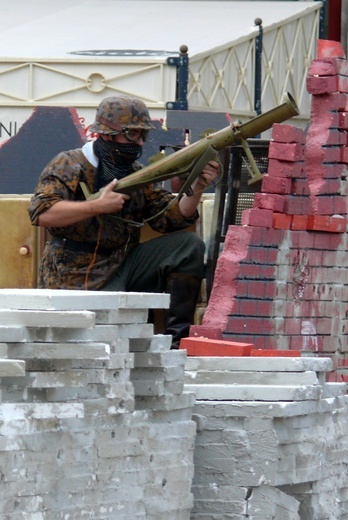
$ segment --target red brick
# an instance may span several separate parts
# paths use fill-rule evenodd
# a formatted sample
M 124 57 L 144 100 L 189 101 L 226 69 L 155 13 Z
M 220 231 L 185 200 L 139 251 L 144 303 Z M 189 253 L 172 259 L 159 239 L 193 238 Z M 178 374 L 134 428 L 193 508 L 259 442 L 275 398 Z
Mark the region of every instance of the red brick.
M 294 162 L 303 160 L 303 146 L 299 143 L 281 143 L 270 141 L 269 148 L 268 157 L 272 159 L 276 159 L 284 161 L 289 161 Z
M 333 200 L 333 210 L 332 215 L 346 215 L 348 211 L 348 201 L 346 196 L 338 195 L 332 196 Z
M 343 382 L 345 381 L 339 377 L 341 376 L 339 376 L 336 371 L 332 371 L 325 374 L 325 378 L 326 382 L 330 383 Z
M 336 63 L 339 75 L 341 75 L 348 76 L 348 62 L 346 58 L 342 59 L 343 58 L 338 58 L 336 61 Z
M 346 166 L 343 164 L 324 164 L 318 163 L 314 165 L 315 171 L 315 178 L 325 179 L 328 178 L 336 178 L 341 179 L 342 176 L 345 175 Z M 307 165 L 308 176 L 310 179 L 310 173 Z
M 345 145 L 345 147 L 341 147 L 340 152 L 340 159 L 336 162 L 341 162 L 345 164 L 348 164 L 348 149 Z
M 311 64 L 308 71 L 308 76 L 329 76 L 338 74 L 339 70 L 337 59 L 333 58 L 321 58 L 312 60 Z
M 348 371 L 337 370 L 336 372 L 332 372 L 329 374 L 330 380 L 330 382 L 339 382 L 348 383 Z
M 266 265 L 260 266 L 260 273 L 259 278 L 262 279 L 268 279 L 273 280 L 275 277 L 275 268 L 274 261 L 272 261 L 272 255 L 268 254 L 268 262 L 272 265 Z
M 341 194 L 342 195 L 344 195 L 347 199 L 348 201 L 348 180 L 346 179 L 340 181 L 341 185 L 341 190 L 340 188 Z
M 262 245 L 263 243 L 263 234 L 264 230 L 261 228 L 251 228 L 250 231 L 251 232 L 250 239 L 250 243 L 252 243 L 254 245 Z
M 273 211 L 269 210 L 266 210 L 255 208 L 242 211 L 242 225 L 244 226 L 246 225 L 260 227 L 265 227 L 267 228 L 272 227 L 273 219 Z
M 254 349 L 250 351 L 250 356 L 267 357 L 300 357 L 301 355 L 301 351 L 299 350 L 289 350 L 267 349 Z
M 343 161 L 342 160 L 342 147 L 338 146 L 327 146 L 323 147 L 323 162 L 326 163 L 330 163 L 345 162 Z
M 296 143 L 305 144 L 306 136 L 304 130 L 294 126 L 286 124 L 279 124 L 275 123 L 272 127 L 272 140 L 276 142 L 285 143 L 291 143 L 295 142 Z
M 291 186 L 291 194 L 294 195 L 306 195 L 306 196 L 310 195 L 310 191 L 309 186 L 308 179 L 293 179 Z
M 295 237 L 293 233 L 293 247 L 303 248 L 306 249 L 310 249 L 314 247 L 314 234 L 308 232 L 300 231 L 299 231 Z M 293 264 L 299 259 L 295 258 L 291 260 L 291 264 Z M 294 254 L 296 257 L 296 252 Z
M 347 142 L 347 132 L 343 129 L 335 129 L 331 128 L 333 129 L 328 129 L 327 132 L 325 142 L 321 143 L 324 145 L 334 146 L 335 145 L 342 146 L 346 146 Z M 339 120 L 339 125 L 341 125 L 341 123 Z
M 269 333 L 271 330 L 268 319 L 258 317 L 242 316 L 244 317 L 236 316 L 230 316 L 227 323 L 226 328 L 226 332 L 237 334 L 262 334 Z
M 268 254 L 268 260 L 269 264 L 275 264 L 277 260 L 279 250 L 279 246 L 278 248 L 270 248 Z
M 319 233 L 314 233 L 314 241 L 313 248 L 323 250 L 328 247 L 329 242 L 329 238 L 328 238 L 330 234 L 326 232 L 317 232 Z
M 250 352 L 254 345 L 249 343 L 241 343 L 230 341 L 207 339 L 208 338 L 190 337 L 188 338 L 183 338 L 180 343 L 180 349 L 185 349 L 188 356 L 203 356 L 218 357 L 229 356 L 227 357 L 236 356 L 250 356 Z
M 323 76 L 317 77 L 311 76 L 306 78 L 306 87 L 308 93 L 314 95 L 318 95 L 330 93 L 337 92 L 339 91 L 338 86 L 338 80 L 337 76 Z
M 309 215 L 313 213 L 312 205 L 311 204 L 311 200 L 309 197 L 299 196 L 294 196 L 288 195 L 290 196 L 285 196 L 284 212 L 289 215 Z
M 338 265 L 337 260 L 337 252 L 335 251 L 324 251 L 323 254 L 323 266 L 333 267 L 337 265 Z
M 331 318 L 327 318 L 321 317 L 316 320 L 316 334 L 321 335 L 328 335 L 332 334 L 335 335 L 332 330 L 331 327 L 332 327 Z
M 347 98 L 345 94 L 340 93 L 336 92 L 338 93 L 326 94 L 319 96 L 314 96 L 311 101 L 311 120 L 312 124 L 318 122 L 318 123 L 327 121 L 327 118 L 334 115 L 337 115 L 337 111 L 347 111 Z
M 221 340 L 222 338 L 222 333 L 221 329 L 218 328 L 201 325 L 191 325 L 190 330 L 190 336 L 195 337 L 202 337 L 200 336 L 214 340 Z
M 262 349 L 267 347 L 268 345 L 269 347 L 269 340 L 268 336 L 256 336 L 254 340 L 254 343 L 255 349 Z
M 249 298 L 256 298 L 261 299 L 265 298 L 267 286 L 269 282 L 258 280 L 248 281 L 248 287 L 247 294 Z
M 313 203 L 314 209 L 314 213 L 317 215 L 332 215 L 336 213 L 339 211 L 335 211 L 334 207 L 334 200 L 338 197 L 336 196 L 329 197 L 325 196 L 319 196 L 317 197 L 316 197 Z
M 291 179 L 287 178 L 270 176 L 266 174 L 263 178 L 262 183 L 261 191 L 264 193 L 269 193 L 285 195 L 283 194 L 289 194 L 291 190 Z
M 315 198 L 314 203 L 314 213 L 320 215 L 346 215 L 348 206 L 347 203 L 347 199 L 345 196 L 337 195 L 326 196 L 324 195 L 320 195 Z
M 276 229 L 290 229 L 291 225 L 291 216 L 289 215 L 278 213 L 274 213 L 273 218 L 273 227 Z
M 300 215 L 293 215 L 292 218 L 291 225 L 291 229 L 294 230 L 306 230 L 307 228 L 308 220 L 308 216 Z
M 233 314 L 240 316 L 258 316 L 259 314 L 258 305 L 258 301 L 257 300 L 253 301 L 248 299 L 238 299 L 238 313 L 237 311 Z
M 267 264 L 268 262 L 268 258 L 269 248 L 265 247 L 261 247 L 251 246 L 249 248 L 250 258 L 250 262 L 257 264 Z
M 310 215 L 308 218 L 307 229 L 311 231 L 328 231 L 330 226 L 330 217 L 326 215 Z
M 278 249 L 279 245 L 279 244 L 282 240 L 284 236 L 284 232 L 285 231 L 272 229 L 264 229 L 263 232 L 263 236 L 262 234 L 263 239 L 261 245 L 266 247 L 268 246 L 272 246 Z
M 347 130 L 348 128 L 348 113 L 346 112 L 340 112 L 339 115 L 339 128 L 345 130 Z
M 339 42 L 331 40 L 321 39 L 317 39 L 317 58 L 344 58 L 345 54 L 344 50 L 342 46 Z
M 247 280 L 239 279 L 237 283 L 237 295 L 239 298 L 248 297 L 248 287 L 249 281 Z
M 320 184 L 316 182 L 315 190 L 313 187 L 313 191 L 316 195 L 320 195 L 331 194 L 329 195 L 337 194 L 341 194 L 342 190 L 342 181 L 339 179 L 325 179 Z
M 304 162 L 289 162 L 276 159 L 272 159 L 270 158 L 268 162 L 268 172 L 267 172 L 269 176 L 281 177 L 294 178 L 301 178 L 305 176 L 304 167 Z
M 284 321 L 284 333 L 287 335 L 296 335 L 301 334 L 301 330 L 302 318 L 297 318 L 291 317 L 293 318 L 286 318 Z
M 342 93 L 347 93 L 348 91 L 348 78 L 344 76 L 340 75 L 338 76 L 337 77 L 337 90 Z
M 318 131 L 318 125 L 323 132 L 331 128 L 338 128 L 339 124 L 339 113 L 334 111 L 329 111 L 329 108 L 327 111 L 323 110 L 321 103 L 315 103 L 315 100 L 321 100 L 322 96 L 314 96 L 313 98 L 311 112 L 311 124 L 307 135 L 307 139 L 306 146 L 308 143 L 308 137 L 312 131 Z M 343 96 L 345 94 L 340 94 Z
M 262 209 L 266 209 L 274 211 L 281 213 L 284 208 L 284 200 L 283 196 L 277 194 L 261 193 L 256 193 L 254 200 L 254 207 Z
M 329 230 L 331 232 L 343 233 L 346 232 L 347 228 L 347 221 L 345 218 L 341 217 L 330 217 L 330 221 Z
M 240 270 L 239 268 L 238 278 L 252 279 L 259 278 L 260 276 L 260 265 L 257 265 L 249 263 L 243 263 L 241 264 L 240 265 Z
M 330 58 L 326 58 L 314 59 L 311 63 L 308 73 L 309 76 L 319 76 L 342 75 L 348 76 L 348 64 L 347 60 L 341 58 L 334 57 Z
M 257 304 L 258 316 L 269 317 L 270 317 L 272 312 L 273 306 L 273 302 L 271 301 L 261 300 L 263 301 L 258 301 Z

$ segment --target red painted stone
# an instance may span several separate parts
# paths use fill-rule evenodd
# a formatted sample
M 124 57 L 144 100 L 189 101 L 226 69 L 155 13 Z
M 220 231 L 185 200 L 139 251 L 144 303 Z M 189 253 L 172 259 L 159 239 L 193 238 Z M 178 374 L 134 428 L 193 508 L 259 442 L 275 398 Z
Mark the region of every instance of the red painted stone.
M 230 341 L 218 340 L 198 337 L 196 338 L 190 337 L 188 338 L 183 338 L 180 343 L 180 350 L 185 349 L 188 356 L 203 356 L 218 357 L 229 356 L 227 357 L 236 356 L 238 357 L 243 356 L 250 356 L 250 353 L 254 346 L 252 343 L 242 343 Z

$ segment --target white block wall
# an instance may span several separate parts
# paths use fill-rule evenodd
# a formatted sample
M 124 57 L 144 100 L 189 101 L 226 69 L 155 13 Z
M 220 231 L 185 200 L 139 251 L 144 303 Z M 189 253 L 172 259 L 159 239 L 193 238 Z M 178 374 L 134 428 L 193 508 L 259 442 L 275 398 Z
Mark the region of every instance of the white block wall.
M 0 519 L 54 520 L 111 519 L 188 520 L 193 503 L 191 488 L 193 469 L 193 451 L 196 425 L 191 418 L 195 395 L 184 391 L 184 374 L 185 352 L 170 352 L 170 336 L 154 336 L 152 325 L 147 324 L 148 307 L 168 307 L 169 295 L 73 291 L 19 290 L 0 290 L 0 375 L 1 388 L 0 423 Z
M 148 308 L 168 307 L 169 295 L 157 294 L 2 289 L 0 297 L 0 520 L 82 520 L 86 519 L 131 520 L 346 520 L 348 516 L 348 432 L 346 385 L 325 383 L 325 374 L 333 368 L 328 358 L 186 358 L 186 351 L 170 351 L 170 336 L 154 335 L 152 325 L 147 324 Z
M 330 358 L 211 358 L 188 358 L 186 365 L 186 389 L 196 392 L 199 396 L 194 407 L 194 417 L 197 423 L 197 436 L 195 446 L 195 473 L 193 481 L 194 504 L 191 520 L 221 520 L 226 519 L 245 520 L 346 520 L 348 516 L 348 411 L 345 384 L 325 383 L 325 373 L 333 368 Z

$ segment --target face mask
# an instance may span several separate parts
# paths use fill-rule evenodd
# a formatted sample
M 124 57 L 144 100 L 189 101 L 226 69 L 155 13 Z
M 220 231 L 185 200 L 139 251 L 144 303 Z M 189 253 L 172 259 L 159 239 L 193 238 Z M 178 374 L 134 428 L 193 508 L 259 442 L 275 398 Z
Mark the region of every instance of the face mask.
M 99 188 L 106 185 L 114 179 L 119 179 L 128 175 L 134 171 L 133 166 L 134 162 L 142 156 L 142 146 L 134 143 L 117 143 L 109 141 L 105 141 L 101 138 L 98 138 L 93 145 L 95 155 L 99 158 L 98 173 L 98 181 Z

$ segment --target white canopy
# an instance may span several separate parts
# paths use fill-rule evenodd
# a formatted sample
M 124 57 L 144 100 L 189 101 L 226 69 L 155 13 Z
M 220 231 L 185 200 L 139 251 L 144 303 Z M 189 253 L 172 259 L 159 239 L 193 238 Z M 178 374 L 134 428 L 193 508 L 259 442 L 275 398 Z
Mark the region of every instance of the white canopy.
M 212 50 L 255 31 L 254 19 L 260 17 L 264 27 L 268 27 L 282 20 L 306 11 L 317 2 L 295 1 L 243 1 L 148 0 L 0 0 L 1 16 L 0 47 L 0 58 L 76 59 L 76 53 L 87 51 L 133 50 L 141 51 L 144 56 L 149 55 L 153 56 L 153 51 L 164 51 L 176 54 L 182 44 L 187 44 L 190 57 Z M 131 57 L 127 53 L 126 60 Z

